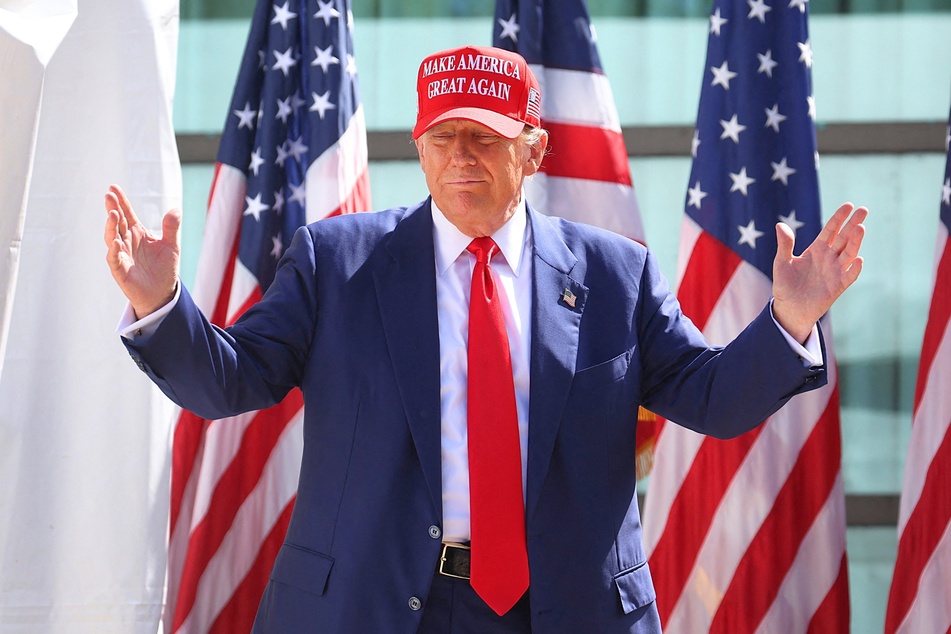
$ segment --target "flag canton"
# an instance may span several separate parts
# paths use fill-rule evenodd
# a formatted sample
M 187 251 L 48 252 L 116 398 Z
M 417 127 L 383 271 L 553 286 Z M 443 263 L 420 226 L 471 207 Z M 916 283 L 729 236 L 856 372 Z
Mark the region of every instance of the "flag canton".
M 359 99 L 352 39 L 352 15 L 348 0 L 260 0 L 256 7 L 229 114 L 225 124 L 217 159 L 246 173 L 247 188 L 242 220 L 238 259 L 255 275 L 263 291 L 271 283 L 280 257 L 297 228 L 306 222 L 306 172 L 311 163 L 337 142 L 359 106 Z
M 951 233 L 951 114 L 949 114 L 949 123 L 946 133 L 945 142 L 947 158 L 946 163 L 945 178 L 942 187 L 941 197 L 940 218 L 949 233 Z
M 750 0 L 746 3 L 716 1 L 709 22 L 709 41 L 696 130 L 692 145 L 693 162 L 686 202 L 686 213 L 704 229 L 770 277 L 776 248 L 775 223 L 782 220 L 795 231 L 797 254 L 815 238 L 821 226 L 818 180 L 818 157 L 815 135 L 815 108 L 811 85 L 812 52 L 808 32 L 806 0 L 794 0 L 770 6 L 763 0 Z
M 559 0 L 556 8 L 551 6 L 546 10 L 544 0 L 499 0 L 496 5 L 493 33 L 493 46 L 520 53 L 529 64 L 553 68 L 603 73 L 596 45 L 597 37 L 591 22 L 584 0 Z

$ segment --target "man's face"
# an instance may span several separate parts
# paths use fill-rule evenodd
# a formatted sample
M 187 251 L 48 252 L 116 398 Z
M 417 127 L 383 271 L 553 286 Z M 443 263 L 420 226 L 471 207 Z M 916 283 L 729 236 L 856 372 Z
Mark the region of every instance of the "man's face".
M 482 124 L 460 119 L 453 119 L 436 125 L 418 138 L 416 144 L 429 190 L 436 204 L 451 222 L 465 234 L 474 237 L 491 235 L 511 217 L 519 200 L 522 183 L 525 177 L 537 171 L 548 138 L 532 147 L 521 138 L 511 139 L 500 136 Z

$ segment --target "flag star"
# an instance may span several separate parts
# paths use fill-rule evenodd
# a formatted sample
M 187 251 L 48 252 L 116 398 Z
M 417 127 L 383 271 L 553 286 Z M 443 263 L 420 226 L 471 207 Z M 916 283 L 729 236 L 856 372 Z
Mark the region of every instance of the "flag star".
M 281 24 L 282 29 L 286 31 L 289 20 L 296 18 L 298 15 L 292 12 L 288 9 L 289 2 L 285 2 L 284 5 L 279 7 L 275 4 L 274 8 L 275 14 L 274 18 L 271 20 L 270 24 Z
M 320 66 L 325 74 L 328 70 L 330 65 L 339 64 L 339 59 L 332 55 L 333 44 L 331 44 L 325 49 L 315 46 L 315 58 L 313 62 L 311 62 L 311 66 Z
M 771 108 L 765 108 L 766 118 L 766 122 L 764 127 L 769 127 L 773 128 L 775 132 L 779 133 L 779 125 L 788 118 L 787 117 L 778 112 L 778 103 Z
M 773 169 L 771 180 L 780 180 L 784 185 L 788 186 L 788 177 L 797 171 L 787 165 L 787 158 L 783 157 L 779 163 L 770 162 Z
M 289 154 L 293 155 L 296 160 L 300 161 L 302 155 L 306 153 L 309 149 L 303 142 L 303 136 L 291 141 L 288 148 Z
M 729 121 L 721 120 L 720 123 L 723 131 L 719 139 L 731 138 L 735 143 L 739 143 L 739 134 L 746 130 L 746 126 L 738 123 L 737 116 L 735 113 Z
M 772 70 L 779 64 L 772 59 L 771 49 L 768 49 L 765 54 L 757 54 L 760 64 L 757 73 L 766 73 L 768 77 L 772 78 Z
M 289 183 L 289 187 L 291 188 L 291 195 L 287 202 L 296 202 L 303 206 L 305 204 L 306 194 L 305 184 L 297 185 L 293 183 Z
M 728 174 L 733 182 L 730 191 L 739 191 L 744 196 L 748 195 L 748 186 L 756 181 L 747 175 L 745 165 L 738 174 L 730 173 Z
M 509 37 L 512 41 L 517 43 L 517 37 L 520 27 L 516 21 L 516 16 L 514 12 L 508 20 L 504 20 L 500 17 L 497 21 L 501 27 L 501 32 L 499 36 L 499 40 Z
M 318 0 L 318 12 L 312 17 L 323 19 L 325 26 L 329 26 L 331 19 L 338 18 L 340 17 L 340 13 L 333 6 L 332 0 L 325 2 Z
M 293 109 L 291 105 L 291 97 L 287 97 L 286 99 L 277 99 L 278 112 L 275 118 L 281 119 L 282 123 L 287 124 L 288 117 L 293 113 Z
M 688 207 L 693 206 L 700 210 L 702 200 L 709 194 L 701 190 L 699 181 L 697 181 L 693 188 L 688 188 Z
M 348 8 L 347 12 L 346 23 L 347 28 L 352 31 L 354 24 L 354 17 L 352 11 Z
M 272 236 L 272 248 L 270 253 L 275 259 L 279 259 L 283 249 L 282 238 L 281 234 L 279 232 L 276 236 Z
M 691 154 L 693 158 L 696 158 L 699 147 L 701 143 L 699 136 L 699 131 L 695 128 L 694 134 L 691 143 Z
M 710 17 L 710 27 L 709 32 L 719 37 L 721 33 L 721 27 L 729 21 L 721 16 L 719 6 Z
M 246 127 L 249 129 L 254 129 L 254 120 L 257 114 L 257 111 L 250 108 L 250 103 L 247 101 L 243 110 L 234 110 L 233 113 L 239 117 L 238 128 Z
M 730 71 L 728 66 L 728 62 L 724 61 L 720 67 L 710 67 L 714 75 L 714 78 L 710 85 L 712 86 L 721 85 L 727 90 L 729 90 L 729 82 L 738 75 L 737 73 Z
M 259 62 L 259 69 L 266 70 L 266 54 L 264 50 L 258 50 Z
M 291 156 L 291 152 L 288 150 L 287 141 L 276 147 L 277 153 L 277 157 L 274 163 L 283 168 L 287 159 Z
M 792 210 L 788 216 L 779 215 L 779 220 L 787 225 L 792 229 L 794 233 L 800 228 L 806 224 L 803 222 L 798 220 L 796 216 L 796 211 Z
M 815 170 L 818 171 L 820 166 L 820 156 L 818 151 L 815 151 L 814 156 L 814 162 Z
M 807 97 L 808 112 L 808 116 L 814 121 L 816 120 L 816 107 L 815 98 L 811 95 Z
M 804 42 L 796 42 L 800 50 L 800 54 L 799 61 L 804 63 L 807 68 L 811 68 L 813 61 L 813 55 L 810 42 L 808 39 Z
M 798 8 L 803 14 L 805 11 L 805 5 L 810 0 L 790 0 L 788 8 Z
M 315 92 L 312 93 L 312 97 L 314 101 L 313 105 L 308 110 L 312 112 L 318 112 L 319 117 L 323 119 L 327 110 L 336 108 L 336 106 L 329 101 L 330 89 L 321 95 L 319 95 Z
M 737 226 L 740 233 L 740 238 L 738 241 L 738 245 L 747 244 L 754 249 L 756 248 L 756 240 L 763 236 L 764 233 L 756 229 L 754 221 L 752 220 L 745 226 Z
M 260 192 L 253 198 L 246 196 L 245 198 L 247 206 L 246 210 L 244 211 L 244 215 L 252 215 L 256 221 L 260 221 L 260 214 L 268 209 L 268 206 L 262 202 Z
M 251 155 L 251 160 L 249 168 L 255 176 L 258 176 L 259 167 L 264 164 L 264 160 L 261 154 L 260 148 L 256 148 Z
M 259 104 L 259 107 L 257 111 L 257 120 L 259 124 L 262 119 L 263 119 L 264 113 L 264 104 L 262 100 Z
M 946 151 L 947 151 L 951 150 L 951 125 L 949 125 L 947 129 L 946 138 Z
M 273 68 L 281 70 L 286 78 L 288 76 L 290 68 L 296 65 L 297 61 L 293 55 L 292 48 L 288 48 L 284 53 L 278 53 L 276 50 L 272 52 L 276 58 Z
M 356 76 L 357 71 L 356 64 L 354 56 L 348 53 L 347 56 L 347 60 L 345 68 L 346 72 L 352 77 Z
M 272 206 L 273 211 L 278 215 L 281 215 L 282 213 L 285 202 L 283 192 L 280 188 L 274 192 L 274 203 Z
M 765 24 L 766 13 L 772 10 L 772 8 L 766 5 L 764 0 L 748 0 L 748 4 L 750 7 L 750 12 L 748 15 L 748 19 L 756 18 L 760 20 L 761 23 Z
M 300 92 L 296 92 L 291 98 L 291 106 L 295 112 L 302 107 L 306 105 L 306 101 L 300 97 Z
M 597 43 L 598 37 L 595 28 L 593 24 L 589 22 L 588 24 L 589 38 L 590 43 Z
M 951 205 L 951 178 L 947 178 L 945 182 L 942 187 L 942 199 L 943 203 L 947 205 Z

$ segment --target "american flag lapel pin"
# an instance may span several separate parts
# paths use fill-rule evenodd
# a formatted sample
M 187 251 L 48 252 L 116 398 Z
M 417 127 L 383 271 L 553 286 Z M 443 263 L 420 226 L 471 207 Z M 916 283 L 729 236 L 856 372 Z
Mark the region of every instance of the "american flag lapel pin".
M 574 308 L 576 304 L 577 297 L 567 288 L 565 288 L 561 295 L 561 298 L 569 307 Z

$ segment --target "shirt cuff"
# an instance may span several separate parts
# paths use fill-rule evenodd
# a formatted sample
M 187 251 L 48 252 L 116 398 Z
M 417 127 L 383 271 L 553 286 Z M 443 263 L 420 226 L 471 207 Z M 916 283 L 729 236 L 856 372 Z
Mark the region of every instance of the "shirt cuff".
M 804 367 L 819 367 L 824 365 L 824 360 L 819 340 L 818 329 L 818 325 L 813 325 L 812 330 L 804 343 L 801 344 L 788 333 L 779 323 L 775 318 L 772 311 L 773 301 L 771 298 L 769 305 L 770 315 L 779 330 L 785 339 L 790 347 L 802 360 Z
M 176 285 L 173 298 L 165 305 L 137 321 L 134 310 L 128 302 L 116 330 L 119 335 L 131 341 L 139 339 L 146 340 L 154 333 L 167 315 L 174 307 L 179 299 L 181 292 L 181 285 L 180 280 Z

